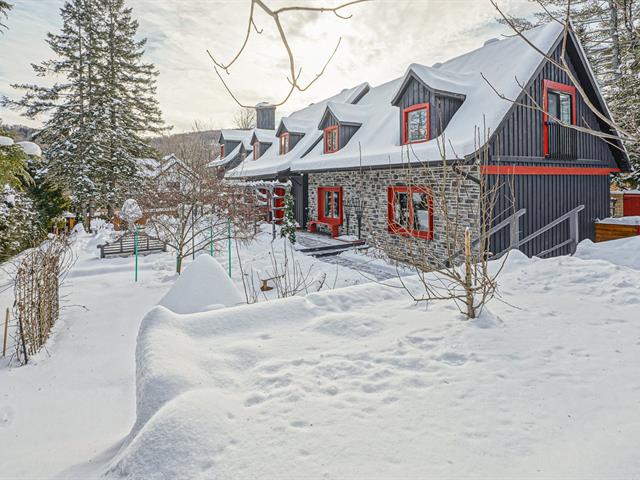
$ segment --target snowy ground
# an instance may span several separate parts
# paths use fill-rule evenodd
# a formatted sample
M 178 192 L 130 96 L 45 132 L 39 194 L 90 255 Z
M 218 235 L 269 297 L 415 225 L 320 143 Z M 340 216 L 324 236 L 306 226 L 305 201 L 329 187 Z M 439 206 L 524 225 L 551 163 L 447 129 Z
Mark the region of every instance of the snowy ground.
M 78 259 L 64 287 L 67 305 L 46 349 L 24 367 L 8 366 L 8 359 L 0 357 L 0 479 L 49 478 L 70 466 L 87 460 L 118 443 L 128 432 L 135 419 L 135 363 L 134 356 L 137 334 L 142 318 L 162 297 L 175 281 L 175 259 L 168 254 L 158 254 L 140 258 L 139 283 L 134 283 L 133 258 L 99 259 L 96 246 L 107 238 L 104 232 L 96 236 L 80 235 L 74 246 Z M 310 271 L 309 288 L 313 292 L 322 283 L 322 289 L 352 285 L 367 281 L 365 277 L 353 270 L 328 264 L 295 252 L 305 273 Z M 270 243 L 271 236 L 265 230 L 252 245 L 240 247 L 241 259 L 257 278 L 271 275 L 271 255 L 281 258 L 283 253 L 282 241 L 277 241 L 272 251 Z M 232 255 L 232 276 L 244 299 L 244 294 L 237 253 L 233 244 Z M 13 299 L 10 290 L 0 294 L 0 311 L 11 306 Z M 226 250 L 217 257 L 224 270 L 228 268 Z M 275 290 L 259 295 L 258 300 L 277 297 Z M 6 275 L 1 274 L 0 284 L 6 283 Z
M 143 316 L 163 296 L 175 280 L 169 255 L 143 258 L 140 283 L 132 284 L 131 259 L 96 260 L 91 238 L 83 237 L 78 242 L 80 257 L 67 286 L 71 303 L 88 306 L 66 310 L 49 347 L 31 366 L 0 370 L 0 478 L 95 478 L 106 474 L 114 478 L 301 478 L 635 478 L 640 470 L 640 378 L 636 372 L 640 361 L 640 237 L 598 244 L 583 241 L 576 256 L 537 261 L 513 254 L 501 278 L 502 302 L 495 301 L 479 320 L 464 322 L 450 303 L 417 306 L 398 288 L 371 283 L 347 287 L 366 281 L 358 272 L 305 257 L 300 261 L 317 263 L 313 275 L 337 275 L 336 288 L 300 297 L 226 309 L 193 307 L 195 314 L 179 315 L 159 306 L 146 316 L 137 351 L 139 393 L 135 396 L 135 336 Z M 241 253 L 245 268 L 266 272 L 270 263 L 267 235 Z M 243 292 L 241 278 L 233 277 L 240 296 Z M 227 268 L 224 255 L 219 258 L 223 271 Z

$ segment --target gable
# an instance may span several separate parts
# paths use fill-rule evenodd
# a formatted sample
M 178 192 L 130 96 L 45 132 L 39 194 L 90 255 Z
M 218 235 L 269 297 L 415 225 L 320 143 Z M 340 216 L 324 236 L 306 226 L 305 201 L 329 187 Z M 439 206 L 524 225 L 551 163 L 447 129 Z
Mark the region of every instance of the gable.
M 544 106 L 543 91 L 543 81 L 548 80 L 562 84 L 571 85 L 570 76 L 547 59 L 543 59 L 539 67 L 496 130 L 491 136 L 489 144 L 491 156 L 498 160 L 505 161 L 510 157 L 532 157 L 547 161 L 544 154 L 543 127 L 543 112 L 538 109 L 537 105 Z M 628 169 L 628 159 L 625 151 L 589 133 L 577 131 L 577 159 L 598 161 L 612 168 Z M 567 45 L 567 61 L 574 76 L 578 79 L 589 100 L 603 113 L 609 117 L 608 111 L 586 61 L 580 52 L 579 44 L 574 40 L 572 34 L 572 39 Z M 598 118 L 578 91 L 576 97 L 576 125 L 583 127 L 610 133 L 610 129 L 606 123 Z M 559 63 L 562 50 L 562 36 L 552 48 L 550 57 Z

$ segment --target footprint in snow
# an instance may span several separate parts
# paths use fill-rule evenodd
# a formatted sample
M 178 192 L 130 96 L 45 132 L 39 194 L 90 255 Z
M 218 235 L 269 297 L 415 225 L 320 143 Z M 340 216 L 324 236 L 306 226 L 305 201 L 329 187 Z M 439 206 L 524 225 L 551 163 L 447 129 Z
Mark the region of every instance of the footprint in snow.
M 461 354 L 453 352 L 447 352 L 438 356 L 436 359 L 437 360 L 452 366 L 459 366 L 465 364 L 467 361 L 467 357 Z

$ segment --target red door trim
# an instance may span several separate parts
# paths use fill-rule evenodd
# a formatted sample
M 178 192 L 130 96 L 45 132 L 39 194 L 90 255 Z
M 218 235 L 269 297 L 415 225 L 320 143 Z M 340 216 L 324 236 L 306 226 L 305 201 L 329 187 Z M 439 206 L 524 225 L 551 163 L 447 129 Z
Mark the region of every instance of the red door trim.
M 570 167 L 525 166 L 503 165 L 483 165 L 481 168 L 481 173 L 489 175 L 594 175 L 598 176 L 607 175 L 614 173 L 619 173 L 621 169 L 615 168 L 592 168 Z

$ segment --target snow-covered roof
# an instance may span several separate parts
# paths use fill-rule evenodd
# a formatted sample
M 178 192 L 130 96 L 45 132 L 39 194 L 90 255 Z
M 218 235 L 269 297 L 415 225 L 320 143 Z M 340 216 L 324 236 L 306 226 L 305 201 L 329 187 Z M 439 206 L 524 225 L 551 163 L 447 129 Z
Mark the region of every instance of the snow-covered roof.
M 235 168 L 226 173 L 227 177 L 238 178 L 269 176 L 274 176 L 279 172 L 288 170 L 293 159 L 303 155 L 321 138 L 322 134 L 318 129 L 318 124 L 326 109 L 328 102 L 341 103 L 352 103 L 362 97 L 370 88 L 369 83 L 362 83 L 352 88 L 343 90 L 336 95 L 320 102 L 314 103 L 281 119 L 277 132 L 284 124 L 287 131 L 301 133 L 305 136 L 286 154 L 280 155 L 277 148 L 270 148 L 260 156 L 257 161 L 250 161 L 249 157 Z
M 219 142 L 221 143 L 223 139 L 227 141 L 237 141 L 242 143 L 245 149 L 251 150 L 251 138 L 253 134 L 253 130 L 223 129 L 220 133 L 220 138 Z
M 274 143 L 276 138 L 275 134 L 275 130 L 267 129 L 262 129 L 254 128 L 251 140 L 252 145 L 256 141 L 264 143 Z
M 235 159 L 240 152 L 241 147 L 243 143 L 240 143 L 230 152 L 226 154 L 223 158 L 218 157 L 207 165 L 207 167 L 220 167 L 226 165 Z
M 483 128 L 489 134 L 495 131 L 512 106 L 512 102 L 502 99 L 495 93 L 494 88 L 508 98 L 517 98 L 521 91 L 521 85 L 531 79 L 544 57 L 520 37 L 516 36 L 489 43 L 478 49 L 435 66 L 411 64 L 403 77 L 369 90 L 356 107 L 369 107 L 370 114 L 347 144 L 337 152 L 329 154 L 323 152 L 322 145 L 318 145 L 304 157 L 292 159 L 291 166 L 292 171 L 304 171 L 395 164 L 406 162 L 408 157 L 415 162 L 441 160 L 443 146 L 448 158 L 463 158 L 474 153 L 478 147 L 478 135 L 484 140 Z M 399 109 L 392 104 L 409 76 L 415 76 L 431 88 L 464 97 L 462 105 L 450 121 L 442 135 L 429 141 L 412 145 L 410 155 L 400 141 L 399 126 Z M 543 52 L 549 52 L 562 33 L 562 24 L 552 22 L 526 32 L 527 38 Z
M 327 102 L 326 112 L 322 119 L 323 120 L 328 112 L 332 113 L 335 118 L 341 123 L 361 125 L 363 123 L 370 117 L 372 112 L 370 106 L 357 104 L 347 104 L 335 102 Z
M 159 170 L 160 166 L 160 162 L 154 159 L 150 158 L 137 158 L 136 163 L 140 174 L 146 177 L 152 177 L 156 176 Z

